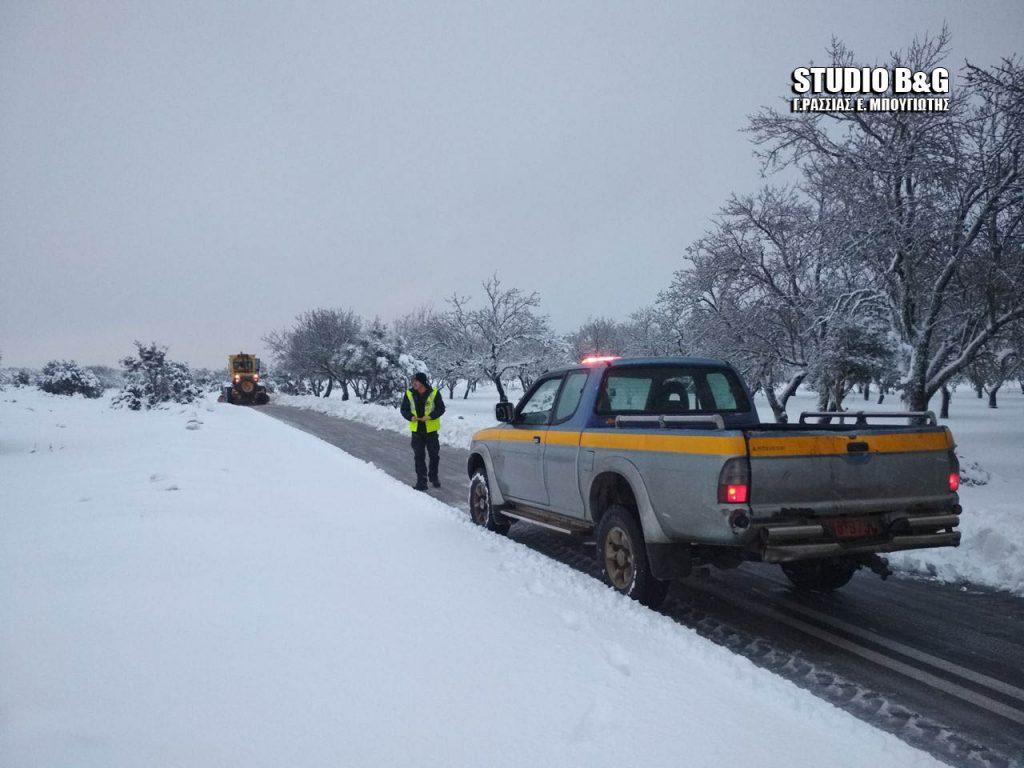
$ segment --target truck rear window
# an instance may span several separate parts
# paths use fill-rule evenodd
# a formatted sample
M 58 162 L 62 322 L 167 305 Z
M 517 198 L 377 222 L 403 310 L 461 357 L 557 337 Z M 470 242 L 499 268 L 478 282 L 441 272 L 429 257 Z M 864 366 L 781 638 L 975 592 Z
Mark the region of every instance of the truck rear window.
M 658 365 L 660 366 L 615 367 L 607 372 L 597 403 L 597 413 L 604 415 L 674 415 L 747 412 L 750 407 L 745 391 L 735 374 L 731 370 L 707 367 Z

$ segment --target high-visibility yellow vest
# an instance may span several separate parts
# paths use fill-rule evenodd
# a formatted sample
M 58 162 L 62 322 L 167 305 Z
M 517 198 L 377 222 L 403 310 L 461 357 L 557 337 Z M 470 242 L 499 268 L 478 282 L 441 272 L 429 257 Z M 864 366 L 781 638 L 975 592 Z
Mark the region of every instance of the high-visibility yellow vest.
M 410 431 L 416 432 L 420 422 L 415 419 L 416 415 L 416 405 L 413 393 L 410 388 L 406 393 L 414 419 L 409 421 Z M 432 389 L 425 402 L 423 415 L 428 417 L 431 413 L 435 399 L 438 393 L 438 389 Z M 439 417 L 435 419 L 429 419 L 425 422 L 427 434 L 439 431 L 441 421 Z

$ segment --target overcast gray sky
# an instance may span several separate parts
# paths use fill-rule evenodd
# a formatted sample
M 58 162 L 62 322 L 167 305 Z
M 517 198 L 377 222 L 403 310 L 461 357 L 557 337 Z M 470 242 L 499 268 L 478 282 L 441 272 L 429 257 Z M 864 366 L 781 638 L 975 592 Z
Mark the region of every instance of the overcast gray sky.
M 822 59 L 831 35 L 839 35 L 865 59 L 875 60 L 948 22 L 954 37 L 952 62 L 990 63 L 1017 50 L 1024 39 L 1024 3 L 762 3 L 321 3 L 55 3 L 0 0 L 0 351 L 5 365 L 38 365 L 55 356 L 112 364 L 137 338 L 170 344 L 172 356 L 203 365 L 222 365 L 228 352 L 259 347 L 259 337 L 308 308 L 339 305 L 388 319 L 419 304 L 477 291 L 480 281 L 496 269 L 507 282 L 538 291 L 556 329 L 566 330 L 590 315 L 623 315 L 652 301 L 727 194 L 756 187 L 759 169 L 740 130 L 749 112 L 787 94 L 791 69 Z

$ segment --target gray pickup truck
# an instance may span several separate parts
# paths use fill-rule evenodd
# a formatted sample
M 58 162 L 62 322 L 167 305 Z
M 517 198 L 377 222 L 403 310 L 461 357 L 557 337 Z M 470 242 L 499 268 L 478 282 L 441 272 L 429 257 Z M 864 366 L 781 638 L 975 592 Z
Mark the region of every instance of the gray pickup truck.
M 542 375 L 517 404 L 498 403 L 495 414 L 501 425 L 474 434 L 468 466 L 472 520 L 502 534 L 517 520 L 595 540 L 606 581 L 621 592 L 654 607 L 664 598 L 671 580 L 685 576 L 696 566 L 736 567 L 745 560 L 779 564 L 796 587 L 829 592 L 846 584 L 860 566 L 867 566 L 884 577 L 889 573 L 881 552 L 959 545 L 959 469 L 951 433 L 929 413 L 851 412 L 802 414 L 798 424 L 761 423 L 742 378 L 726 363 L 702 358 L 590 359 L 575 367 Z

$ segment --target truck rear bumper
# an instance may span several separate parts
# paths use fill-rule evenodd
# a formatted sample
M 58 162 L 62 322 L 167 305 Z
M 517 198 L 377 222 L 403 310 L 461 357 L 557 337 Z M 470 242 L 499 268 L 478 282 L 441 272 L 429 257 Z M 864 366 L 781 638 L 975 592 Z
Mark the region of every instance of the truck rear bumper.
M 768 542 L 762 550 L 762 561 L 772 563 L 792 562 L 797 560 L 868 554 L 950 546 L 954 547 L 959 545 L 961 537 L 959 530 L 917 534 L 895 535 L 885 540 L 864 542 L 814 542 L 785 544 Z

